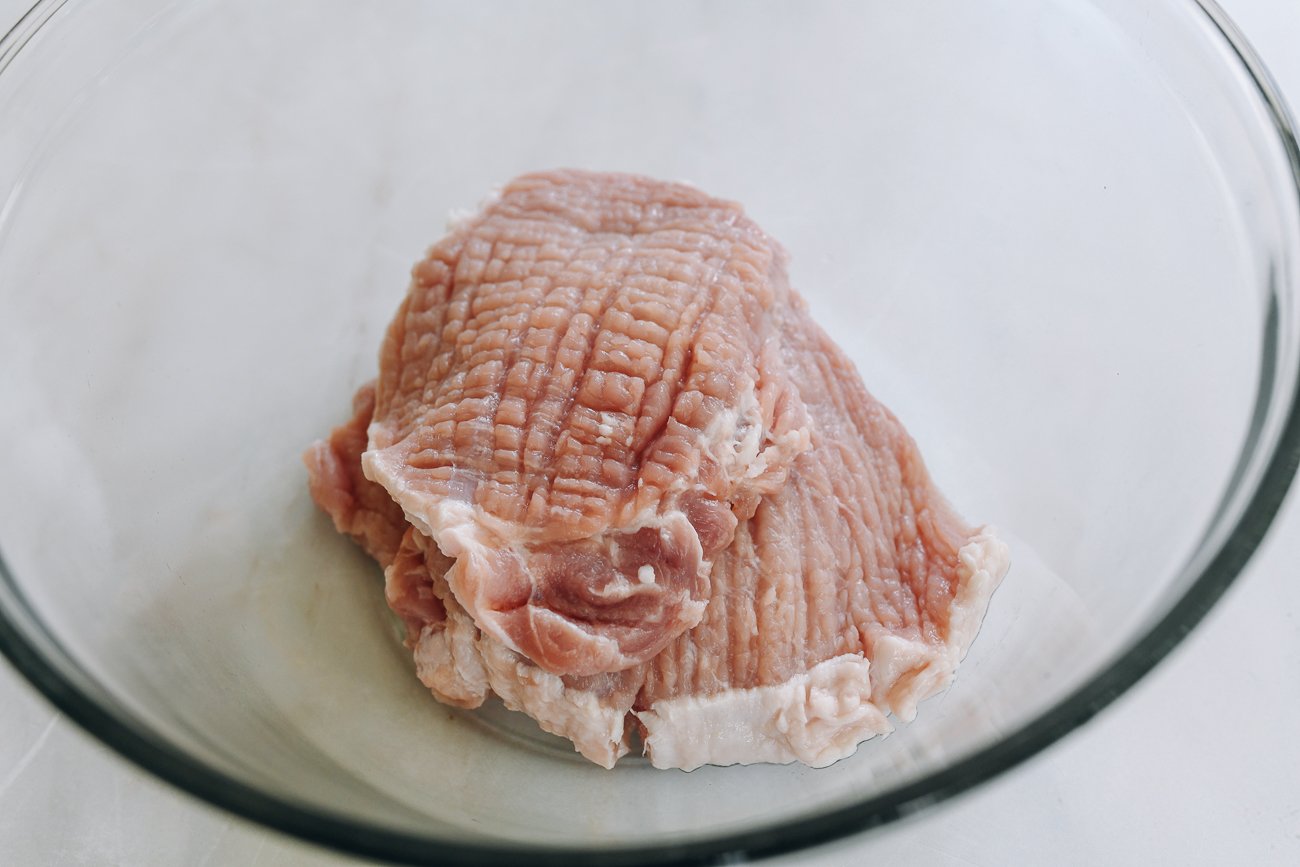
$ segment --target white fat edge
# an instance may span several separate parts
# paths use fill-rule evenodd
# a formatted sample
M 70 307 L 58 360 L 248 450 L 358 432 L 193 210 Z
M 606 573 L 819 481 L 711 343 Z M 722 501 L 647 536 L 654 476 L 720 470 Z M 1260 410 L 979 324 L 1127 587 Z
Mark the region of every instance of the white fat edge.
M 591 692 L 567 687 L 559 676 L 549 673 L 517 656 L 490 636 L 482 635 L 478 642 L 490 685 L 509 709 L 529 714 L 543 730 L 569 739 L 583 756 L 606 768 L 612 768 L 619 757 L 626 754 L 629 748 L 624 724 L 636 692 L 628 696 L 625 704 L 602 703 L 599 696 Z
M 871 701 L 871 663 L 859 653 L 831 658 L 778 685 L 727 690 L 708 696 L 685 696 L 657 701 L 647 710 L 634 712 L 646 729 L 645 747 L 655 767 L 691 770 L 704 765 L 801 762 L 820 768 L 854 753 L 859 742 L 893 730 L 884 712 Z
M 439 593 L 446 619 L 437 624 L 425 624 L 412 643 L 412 657 L 415 661 L 416 677 L 442 702 L 460 707 L 477 707 L 483 704 L 488 694 L 487 675 L 477 646 L 478 628 L 447 587 L 447 598 Z M 390 577 L 394 567 L 389 567 L 384 576 Z M 433 577 L 434 581 L 446 581 L 446 577 Z
M 489 692 L 488 677 L 476 641 L 480 631 L 463 611 L 452 611 L 449 605 L 447 622 L 436 627 L 427 625 L 422 629 L 413 649 L 417 678 L 442 701 L 461 707 L 476 707 L 482 704 Z
M 952 669 L 942 648 L 923 641 L 889 633 L 876 637 L 871 646 L 872 656 L 875 669 L 874 700 L 905 722 L 915 719 L 918 702 L 941 690 L 952 681 Z
M 947 644 L 956 655 L 958 661 L 965 657 L 978 632 L 993 594 L 1010 567 L 1010 550 L 1006 543 L 997 537 L 995 528 L 985 525 L 957 553 L 965 574 L 953 599 Z
M 430 524 L 416 506 L 422 505 L 419 496 L 410 492 L 407 485 L 403 483 L 401 472 L 403 464 L 384 448 L 369 448 L 361 454 L 362 474 L 369 480 L 382 486 L 393 500 L 402 508 L 407 521 L 426 536 L 432 538 L 432 532 Z M 374 443 L 376 439 L 374 433 L 375 425 L 371 424 L 370 442 Z
M 877 703 L 890 708 L 899 719 L 909 722 L 916 717 L 918 703 L 943 690 L 953 681 L 958 667 L 977 635 L 993 593 L 1006 573 L 1010 562 L 1009 547 L 996 537 L 993 527 L 983 527 L 957 551 L 961 573 L 958 579 L 958 589 L 951 602 L 948 635 L 943 644 L 938 645 L 889 633 L 881 636 L 872 643 L 872 655 L 875 673 L 874 697 Z
M 463 608 L 452 598 L 440 598 L 446 615 L 443 621 L 435 624 L 425 623 L 417 636 L 409 636 L 417 677 L 440 701 L 460 707 L 472 708 L 481 705 L 489 691 L 486 673 L 475 642 L 479 631 Z M 385 571 L 386 583 L 393 577 L 395 567 L 391 566 Z M 432 581 L 446 581 L 443 577 L 433 576 Z
M 486 568 L 484 561 L 488 555 L 508 550 L 523 562 L 527 551 L 517 527 L 484 512 L 476 505 L 463 500 L 443 498 L 432 504 L 425 495 L 411 491 L 403 482 L 402 465 L 383 449 L 370 449 L 362 454 L 363 473 L 369 479 L 383 486 L 402 509 L 407 520 L 420 532 L 433 540 L 444 555 L 458 561 L 452 569 Z M 697 556 L 706 572 L 713 566 L 704 558 L 698 537 L 683 511 L 675 509 L 660 514 L 652 508 L 645 508 L 634 517 L 632 523 L 619 529 L 624 532 L 634 532 L 650 526 L 665 533 L 673 524 L 683 522 L 691 529 L 690 537 Z M 463 598 L 453 590 L 453 594 L 479 627 L 515 652 L 523 652 L 494 619 L 480 612 L 473 598 Z M 687 629 L 692 628 L 703 619 L 706 602 L 688 603 L 683 609 Z M 564 621 L 568 628 L 578 629 L 575 625 Z M 588 633 L 582 633 L 589 639 L 598 638 Z M 605 534 L 608 545 L 614 542 Z
M 431 503 L 426 495 L 411 491 L 403 480 L 400 461 L 383 449 L 369 449 L 361 455 L 363 474 L 372 481 L 382 486 L 402 509 L 406 520 L 419 532 L 433 540 L 442 554 L 457 561 L 452 570 L 489 567 L 486 561 L 489 555 L 505 547 L 513 550 L 515 546 L 503 541 L 514 537 L 507 524 L 484 512 L 475 505 L 460 499 L 443 498 Z M 453 588 L 452 594 L 479 627 L 490 632 L 514 650 L 519 649 L 490 617 L 483 616 L 473 598 L 463 598 Z
M 361 455 L 363 473 L 367 479 L 382 486 L 403 511 L 406 520 L 425 536 L 434 540 L 444 555 L 456 559 L 469 549 L 497 547 L 489 544 L 498 539 L 504 541 L 513 537 L 512 525 L 482 511 L 478 506 L 461 499 L 443 497 L 432 503 L 426 494 L 412 491 L 403 479 L 404 463 L 383 449 L 369 449 Z
M 476 549 L 502 550 L 507 548 L 521 557 L 525 551 L 525 540 L 518 527 L 485 512 L 476 505 L 464 500 L 443 497 L 431 505 L 426 494 L 410 491 L 403 481 L 402 472 L 405 465 L 380 449 L 371 449 L 363 452 L 361 459 L 363 471 L 366 478 L 381 485 L 402 509 L 406 518 L 417 530 L 435 541 L 444 555 L 457 558 Z M 660 512 L 657 504 L 652 504 L 635 513 L 629 521 L 614 529 L 624 533 L 632 533 L 647 528 L 666 530 L 678 523 L 690 521 L 681 509 L 671 509 Z M 602 532 L 591 537 L 596 538 L 609 533 Z

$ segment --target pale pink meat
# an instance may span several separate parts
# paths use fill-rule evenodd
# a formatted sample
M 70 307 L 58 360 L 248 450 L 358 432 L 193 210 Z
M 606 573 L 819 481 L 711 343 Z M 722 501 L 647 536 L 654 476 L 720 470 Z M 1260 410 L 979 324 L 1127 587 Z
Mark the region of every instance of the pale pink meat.
M 797 457 L 784 487 L 764 498 L 753 518 L 741 524 L 729 549 L 714 560 L 713 596 L 702 623 L 678 638 L 646 666 L 646 680 L 635 705 L 648 753 L 658 766 L 691 767 L 731 756 L 724 732 L 672 728 L 713 697 L 727 696 L 731 713 L 781 713 L 785 697 L 754 693 L 794 682 L 828 661 L 850 657 L 870 672 L 846 713 L 842 700 L 831 716 L 816 721 L 836 732 L 800 743 L 800 732 L 786 732 L 783 757 L 820 765 L 841 757 L 867 737 L 891 730 L 885 713 L 910 721 L 918 702 L 947 686 L 1007 565 L 1005 547 L 986 532 L 967 527 L 933 486 L 915 444 L 894 416 L 865 390 L 850 361 L 796 303 L 789 312 L 782 340 L 812 421 L 812 448 Z M 762 720 L 732 720 L 761 728 Z
M 359 456 L 367 449 L 367 429 L 374 411 L 374 384 L 367 384 L 356 393 L 353 403 L 353 418 L 333 430 L 327 439 L 314 443 L 302 457 L 308 470 L 311 496 L 331 518 L 337 530 L 350 536 L 383 567 L 392 562 L 407 526 L 403 511 L 380 485 L 370 481 L 363 474 Z
M 812 320 L 785 278 L 785 255 L 738 208 L 685 186 L 630 176 L 567 171 L 523 177 L 429 252 L 384 341 L 377 388 L 358 392 L 353 419 L 306 453 L 313 498 L 385 567 L 388 602 L 404 620 L 420 679 L 444 702 L 474 708 L 493 692 L 607 768 L 628 750 L 628 732 L 637 729 L 653 762 L 661 768 L 795 759 L 818 766 L 848 755 L 860 741 L 891 729 L 887 714 L 910 720 L 917 702 L 947 685 L 1006 566 L 1006 549 L 990 533 L 964 525 L 934 488 L 914 444 L 895 418 L 866 392 L 853 366 Z
M 480 628 L 552 673 L 586 675 L 622 670 L 644 661 L 699 621 L 709 596 L 709 559 L 729 543 L 736 521 L 752 512 L 760 495 L 780 484 L 786 465 L 808 442 L 795 434 L 807 423 L 782 361 L 773 313 L 788 305 L 781 252 L 738 208 L 685 186 L 620 175 L 562 172 L 518 179 L 479 216 L 462 224 L 415 268 L 412 286 L 384 341 L 365 474 L 388 490 L 411 522 L 457 561 L 447 581 Z M 752 445 L 756 453 L 738 466 L 735 450 Z

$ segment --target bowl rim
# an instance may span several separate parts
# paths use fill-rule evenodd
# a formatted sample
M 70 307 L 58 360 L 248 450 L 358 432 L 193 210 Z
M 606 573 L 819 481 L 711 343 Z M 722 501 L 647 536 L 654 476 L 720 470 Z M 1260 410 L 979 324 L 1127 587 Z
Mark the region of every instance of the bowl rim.
M 777 856 L 843 838 L 892 822 L 958 795 L 1022 763 L 1082 725 L 1134 685 L 1179 644 L 1235 580 L 1258 547 L 1280 507 L 1300 463 L 1300 379 L 1281 413 L 1280 431 L 1258 481 L 1234 523 L 1182 596 L 1117 659 L 1021 728 L 960 761 L 886 793 L 816 814 L 782 821 L 760 828 L 678 843 L 583 849 L 568 847 L 456 842 L 390 830 L 337 812 L 311 807 L 266 793 L 204 763 L 158 737 L 123 708 L 101 705 L 76 683 L 87 676 L 70 656 L 60 664 L 52 662 L 6 607 L 0 604 L 0 652 L 52 705 L 112 750 L 184 793 L 235 814 L 306 841 L 356 855 L 413 864 L 492 865 L 523 862 L 540 865 L 720 864 Z M 1292 195 L 1300 205 L 1300 148 L 1291 116 L 1276 84 L 1244 36 L 1214 0 L 1186 0 L 1190 11 L 1205 17 L 1260 96 L 1289 163 Z M 0 75 L 34 36 L 51 22 L 69 0 L 38 0 L 0 40 Z M 41 631 L 40 620 L 23 599 L 9 567 L 0 552 L 0 593 Z M 1256 413 L 1269 397 L 1261 387 Z M 47 633 L 42 637 L 58 647 L 57 639 Z M 1242 448 L 1249 455 L 1250 437 Z

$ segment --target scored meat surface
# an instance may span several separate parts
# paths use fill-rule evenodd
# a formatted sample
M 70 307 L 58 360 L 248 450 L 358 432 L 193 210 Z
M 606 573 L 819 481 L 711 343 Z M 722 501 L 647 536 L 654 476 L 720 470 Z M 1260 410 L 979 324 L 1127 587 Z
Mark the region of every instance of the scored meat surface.
M 827 764 L 852 751 L 860 740 L 892 730 L 885 713 L 910 721 L 918 701 L 946 687 L 975 633 L 989 597 L 1007 566 L 1006 548 L 988 533 L 969 530 L 934 489 L 913 442 L 894 417 L 864 389 L 851 363 L 801 309 L 790 316 L 782 339 L 813 422 L 811 448 L 792 465 L 787 484 L 764 500 L 713 567 L 714 596 L 701 625 L 681 636 L 652 661 L 636 705 L 648 752 L 657 766 L 690 768 L 706 763 L 799 760 L 812 765 Z
M 429 251 L 383 341 L 378 380 L 357 393 L 353 417 L 305 455 L 315 501 L 385 568 L 387 601 L 405 622 L 419 677 L 441 701 L 474 708 L 493 692 L 607 768 L 626 752 L 633 727 L 657 767 L 797 760 L 821 766 L 851 753 L 860 741 L 890 729 L 887 713 L 910 720 L 917 701 L 947 686 L 1008 563 L 1005 545 L 961 521 L 932 486 L 915 446 L 896 419 L 867 393 L 852 365 L 812 320 L 785 278 L 785 253 L 735 206 L 686 186 L 626 175 L 565 171 L 524 176 Z
M 779 353 L 774 314 L 789 303 L 777 251 L 739 209 L 688 188 L 633 178 L 568 174 L 523 177 L 484 215 L 437 244 L 415 271 L 413 286 L 384 340 L 364 474 L 386 488 L 414 525 L 457 562 L 446 579 L 482 630 L 554 674 L 598 674 L 644 662 L 701 619 L 709 596 L 708 561 L 729 543 L 736 522 L 779 482 L 792 455 L 807 447 L 807 425 Z

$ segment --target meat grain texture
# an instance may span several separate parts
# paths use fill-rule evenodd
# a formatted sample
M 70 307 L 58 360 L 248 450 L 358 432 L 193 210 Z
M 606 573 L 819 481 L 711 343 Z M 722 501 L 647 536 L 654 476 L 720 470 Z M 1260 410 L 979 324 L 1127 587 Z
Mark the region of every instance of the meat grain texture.
M 1007 548 L 987 530 L 967 526 L 933 487 L 915 445 L 897 420 L 866 391 L 851 362 L 811 319 L 802 298 L 788 286 L 785 252 L 735 205 L 680 184 L 621 174 L 560 171 L 523 176 L 428 251 L 383 342 L 377 380 L 358 391 L 350 420 L 305 454 L 314 500 L 385 569 L 387 600 L 404 622 L 419 678 L 441 702 L 473 709 L 493 693 L 606 768 L 627 752 L 634 729 L 654 766 L 690 769 L 707 764 L 799 761 L 821 767 L 852 753 L 860 742 L 915 716 L 917 702 L 947 687 L 1008 564 Z

